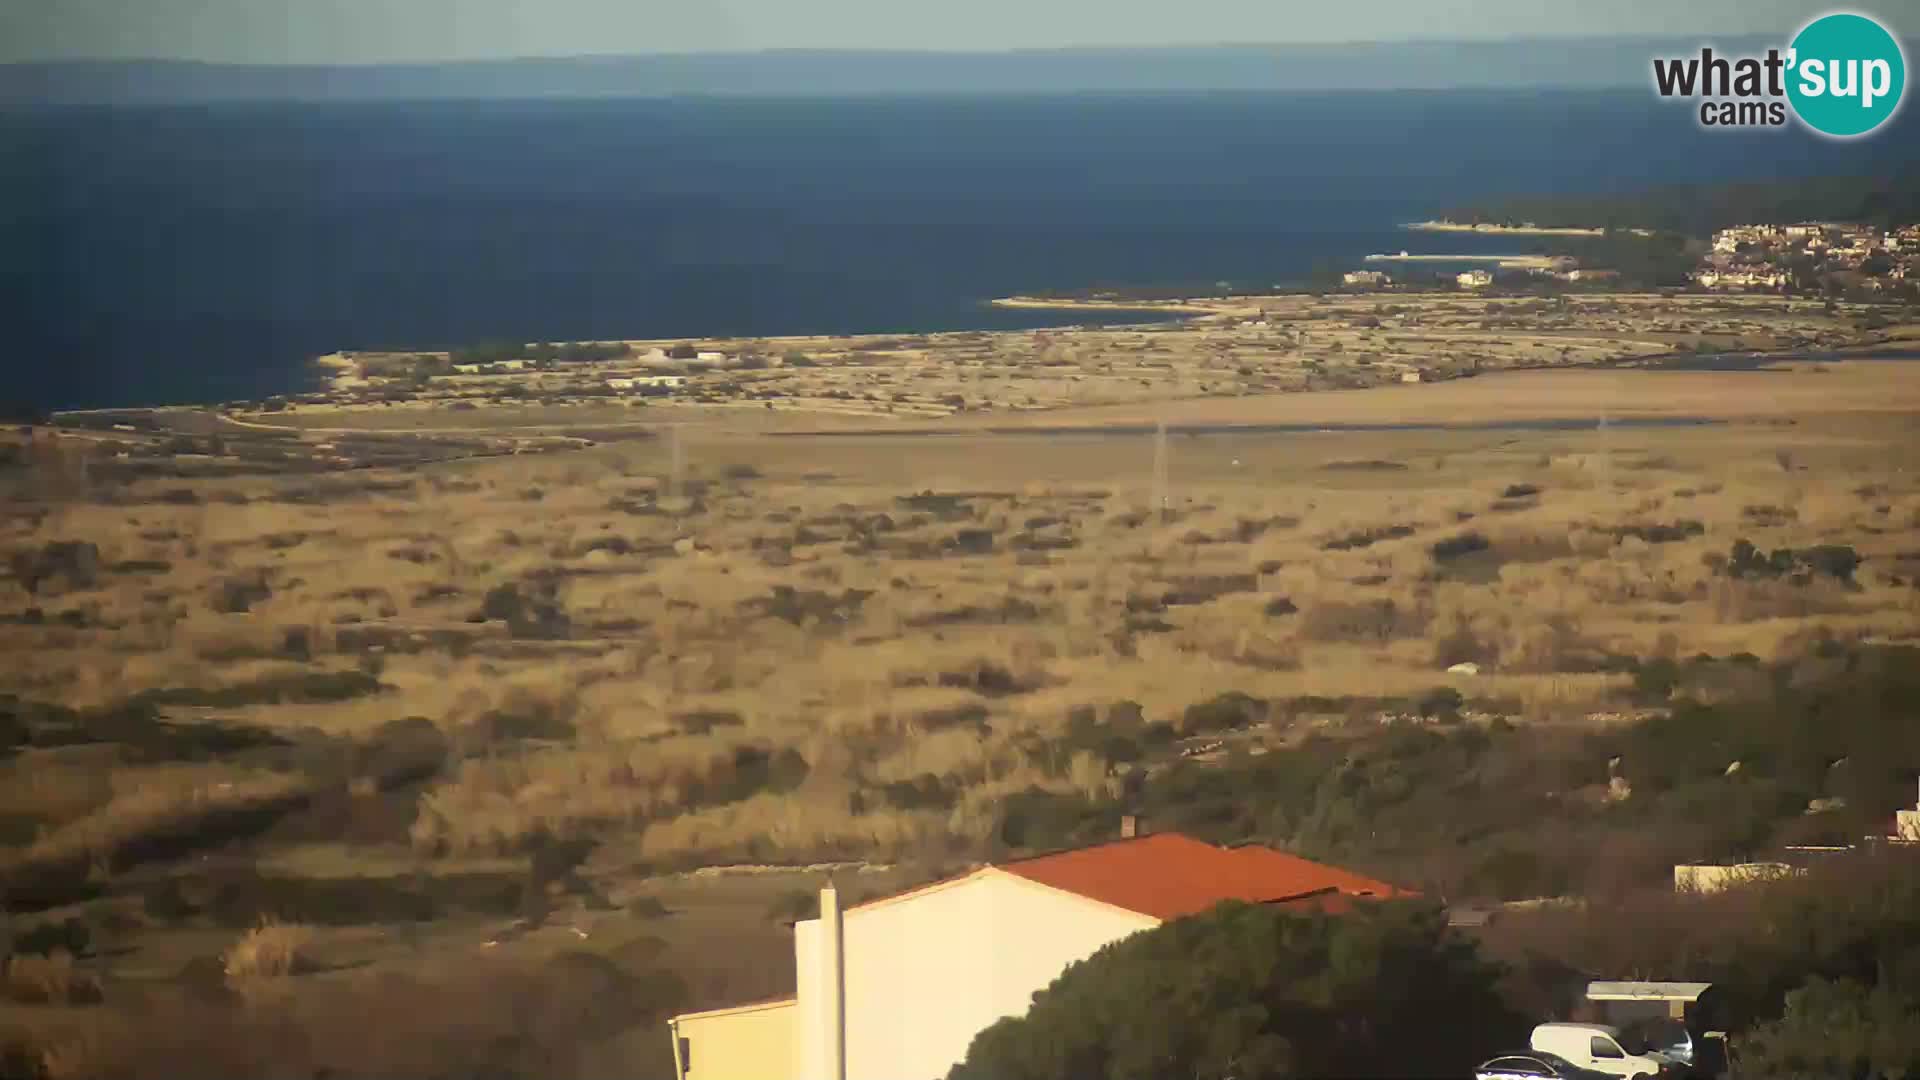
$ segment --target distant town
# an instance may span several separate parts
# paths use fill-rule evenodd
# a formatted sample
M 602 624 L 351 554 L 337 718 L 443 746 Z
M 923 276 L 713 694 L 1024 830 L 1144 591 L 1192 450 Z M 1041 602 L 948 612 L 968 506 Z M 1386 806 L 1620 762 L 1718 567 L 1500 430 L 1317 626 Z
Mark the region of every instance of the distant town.
M 1812 289 L 1827 279 L 1843 288 L 1894 294 L 1911 281 L 1920 280 L 1920 225 L 1912 224 L 1892 230 L 1853 224 L 1806 222 L 1786 225 L 1769 224 L 1745 225 L 1722 230 L 1713 235 L 1712 250 L 1694 276 L 1695 283 L 1710 289 Z
M 1690 286 L 1713 291 L 1769 292 L 1842 296 L 1860 301 L 1920 299 L 1920 223 L 1891 227 L 1835 222 L 1739 225 L 1714 232 L 1709 241 L 1668 236 L 1671 248 L 1658 282 L 1646 280 L 1645 265 L 1630 273 L 1608 261 L 1623 250 L 1498 256 L 1396 253 L 1367 256 L 1367 262 L 1493 264 L 1440 274 L 1361 269 L 1344 272 L 1340 282 L 1351 289 L 1444 285 L 1473 290 L 1501 286 L 1525 289 L 1555 281 L 1631 288 Z M 1648 242 L 1656 234 L 1646 229 L 1616 230 L 1536 227 L 1532 225 L 1462 226 L 1429 222 L 1407 227 L 1428 232 L 1469 232 L 1599 239 L 1626 238 L 1628 244 Z

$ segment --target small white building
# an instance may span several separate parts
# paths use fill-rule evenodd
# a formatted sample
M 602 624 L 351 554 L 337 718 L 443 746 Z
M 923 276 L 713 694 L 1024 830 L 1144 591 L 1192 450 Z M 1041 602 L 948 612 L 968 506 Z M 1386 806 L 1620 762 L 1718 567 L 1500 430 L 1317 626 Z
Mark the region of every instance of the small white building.
M 1388 274 L 1382 271 L 1370 270 L 1347 271 L 1343 276 L 1343 283 L 1348 286 L 1365 287 L 1377 287 L 1389 284 L 1391 280 Z
M 1916 801 L 1915 807 L 1911 809 L 1903 809 L 1896 811 L 1895 825 L 1892 838 L 1912 842 L 1920 842 L 1920 801 Z
M 1463 288 L 1480 288 L 1488 286 L 1492 283 L 1493 275 L 1489 271 L 1482 269 L 1475 269 L 1459 273 L 1456 279 L 1459 286 Z
M 1002 1018 L 1025 1015 L 1033 998 L 1067 967 L 1113 942 L 1229 900 L 1329 911 L 1343 910 L 1361 899 L 1412 895 L 1385 883 L 1263 847 L 1220 848 L 1177 834 L 1161 834 L 992 866 L 909 892 L 841 909 L 831 885 L 821 893 L 821 916 L 795 924 L 796 999 L 747 1014 L 755 1029 L 734 1031 L 723 1010 L 674 1018 L 676 1055 L 693 1063 L 681 1080 L 728 1080 L 700 1068 L 722 1051 L 704 1049 L 701 1041 L 784 1046 L 768 1025 L 791 1016 L 792 1073 L 763 1073 L 757 1080 L 939 1080 L 964 1058 L 976 1034 Z

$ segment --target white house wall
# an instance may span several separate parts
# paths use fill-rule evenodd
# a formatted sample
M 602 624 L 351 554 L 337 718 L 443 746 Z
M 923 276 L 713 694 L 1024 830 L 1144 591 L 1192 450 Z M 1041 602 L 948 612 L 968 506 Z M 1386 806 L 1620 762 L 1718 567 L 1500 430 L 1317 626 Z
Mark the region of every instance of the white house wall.
M 1108 943 L 1157 924 L 1155 919 L 1082 899 L 1001 872 L 989 871 L 950 885 L 844 914 L 848 1080 L 938 1080 L 964 1057 L 975 1034 L 1002 1018 L 1025 1014 L 1033 994 L 1053 981 L 1069 963 L 1083 959 Z M 818 954 L 818 922 L 796 925 L 799 996 L 801 1080 L 832 1080 L 821 1073 L 824 1016 L 819 1006 L 823 965 Z
M 794 1079 L 799 1080 L 834 1080 L 826 1063 L 828 1018 L 823 1008 L 826 972 L 819 946 L 820 922 L 815 919 L 795 923 L 796 1006 Z

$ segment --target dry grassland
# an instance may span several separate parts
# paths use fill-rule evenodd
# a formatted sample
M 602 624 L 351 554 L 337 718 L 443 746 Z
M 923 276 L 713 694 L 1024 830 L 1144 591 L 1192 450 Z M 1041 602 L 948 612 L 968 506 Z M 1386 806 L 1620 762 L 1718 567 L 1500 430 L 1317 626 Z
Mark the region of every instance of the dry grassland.
M 759 425 L 851 423 L 883 418 L 902 423 L 952 416 L 1025 417 L 1060 409 L 1198 401 L 1382 386 L 1417 374 L 1428 382 L 1508 369 L 1618 363 L 1677 351 L 1830 348 L 1892 338 L 1910 329 L 1879 309 L 1768 297 L 1587 294 L 1545 298 L 1396 294 L 1254 297 L 1154 305 L 1183 321 L 1122 326 L 1069 326 L 1039 331 L 703 340 L 697 349 L 727 358 L 717 365 L 644 358 L 678 343 L 633 340 L 631 359 L 510 372 L 444 374 L 423 383 L 377 374 L 420 354 L 364 354 L 347 361 L 322 398 L 253 419 L 315 432 L 434 431 L 487 435 L 515 428 L 561 434 L 682 417 L 688 409 Z M 658 395 L 610 387 L 607 381 L 672 373 L 684 373 L 687 384 Z M 1116 306 L 1095 303 L 1036 305 L 1060 308 L 1061 322 L 1096 321 Z
M 1021 740 L 1057 736 L 1073 709 L 1128 702 L 1179 730 L 1186 708 L 1230 689 L 1266 700 L 1414 694 L 1445 682 L 1449 649 L 1484 666 L 1462 689 L 1534 720 L 1573 720 L 1604 709 L 1623 676 L 1594 669 L 1594 657 L 1790 649 L 1817 628 L 1857 638 L 1911 635 L 1915 596 L 1896 562 L 1920 513 L 1905 419 L 1828 421 L 1809 414 L 1796 425 L 1550 432 L 1395 432 L 1173 437 L 1173 514 L 1165 524 L 1145 519 L 1151 440 L 1134 437 L 752 439 L 691 428 L 684 444 L 697 496 L 669 496 L 665 449 L 653 445 L 436 468 L 398 492 L 289 504 L 274 482 L 224 481 L 245 503 L 74 505 L 17 529 L 15 542 L 95 537 L 104 564 L 167 563 L 166 573 L 102 576 L 95 585 L 13 600 L 79 616 L 5 628 L 8 692 L 83 709 L 186 689 L 229 694 L 232 704 L 196 710 L 242 726 L 355 739 L 406 716 L 425 717 L 454 743 L 461 759 L 420 797 L 410 837 L 423 852 L 510 853 L 539 831 L 619 825 L 645 855 L 669 860 L 980 851 L 999 795 L 1033 786 L 1098 790 L 1110 780 L 1105 762 L 1036 763 Z M 1514 415 L 1573 414 L 1605 398 L 1624 416 L 1681 408 L 1722 415 L 1899 407 L 1918 401 L 1910 365 L 1854 363 L 1823 374 L 1565 373 L 1271 401 L 1258 416 L 1297 419 L 1314 403 L 1331 423 L 1424 411 L 1451 420 L 1451 402 L 1482 391 Z M 39 778 L 8 790 L 44 832 L 13 859 L 81 851 L 195 800 L 274 797 L 298 781 L 211 764 L 176 773 L 116 771 L 127 791 Z M 1702 562 L 1743 537 L 1765 548 L 1846 542 L 1866 556 L 1859 592 L 1727 581 Z M 874 805 L 876 789 L 925 774 L 964 778 L 964 796 L 940 810 Z M 270 689 L 318 673 L 370 672 L 376 691 L 305 703 Z M 1471 530 L 1491 545 L 1470 571 L 1438 566 L 1432 545 Z M 783 751 L 803 761 L 791 791 L 762 791 L 755 778 Z M 1697 532 L 1650 544 L 1633 529 L 1689 522 Z M 236 580 L 259 588 L 245 611 L 218 610 Z M 505 595 L 555 621 L 491 613 Z M 714 792 L 743 782 L 749 797 L 715 803 Z
M 688 412 L 679 474 L 663 440 L 315 478 L 256 476 L 165 482 L 18 504 L 3 525 L 11 551 L 85 541 L 96 554 L 0 582 L 0 694 L 14 695 L 15 754 L 0 764 L 0 878 L 13 895 L 65 867 L 73 887 L 38 908 L 114 927 L 127 951 L 87 962 L 109 993 L 185 953 L 252 987 L 247 1009 L 328 1031 L 338 988 L 467 972 L 484 956 L 520 972 L 568 949 L 630 973 L 662 964 L 688 973 L 694 1003 L 785 989 L 784 931 L 768 913 L 818 875 L 673 876 L 697 865 L 838 860 L 900 866 L 871 878 L 876 892 L 997 854 L 1007 800 L 1034 790 L 1112 798 L 1137 774 L 1220 736 L 1205 709 L 1232 691 L 1260 704 L 1236 740 L 1265 753 L 1315 733 L 1377 732 L 1385 701 L 1456 689 L 1472 722 L 1583 728 L 1619 722 L 1634 661 L 1699 653 L 1794 657 L 1825 641 L 1913 641 L 1920 633 L 1919 366 L 1852 362 L 1813 373 L 1516 373 L 1430 386 L 1089 409 L 1046 417 L 1061 426 L 1136 420 L 1340 424 L 1659 415 L 1732 418 L 1704 426 L 1197 434 L 1168 439 L 1168 513 L 1151 513 L 1153 440 L 1132 434 L 779 437 Z M 1846 544 L 1863 558 L 1850 584 L 1735 579 L 1719 569 L 1738 539 L 1764 550 Z M 70 1075 L 103 1075 L 130 1034 L 60 1011 L 11 1014 Z M 8 967 L 17 1009 L 42 1008 L 85 980 L 58 965 Z M 1147 726 L 1130 755 L 1076 733 L 1125 718 Z M 390 929 L 369 942 L 309 930 L 327 919 Z M 319 998 L 286 999 L 284 985 L 311 982 Z M 389 915 L 433 903 L 443 915 Z

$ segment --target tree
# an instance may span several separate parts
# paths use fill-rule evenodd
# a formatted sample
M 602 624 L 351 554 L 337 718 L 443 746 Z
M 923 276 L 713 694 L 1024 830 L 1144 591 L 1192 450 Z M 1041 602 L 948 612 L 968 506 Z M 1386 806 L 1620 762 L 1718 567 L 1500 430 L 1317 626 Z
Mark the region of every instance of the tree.
M 1449 931 L 1441 909 L 1422 902 L 1393 901 L 1361 905 L 1348 913 L 1328 916 L 1232 902 L 1115 943 L 1069 968 L 1036 998 L 1027 1016 L 1002 1020 L 979 1034 L 948 1080 L 1156 1080 L 1175 1076 L 1200 1080 L 1257 1080 L 1304 1076 L 1457 1076 L 1492 1048 L 1524 1036 L 1524 1024 L 1503 1005 L 1493 989 L 1500 972 Z
M 1787 995 L 1784 1017 L 1758 1028 L 1737 1043 L 1740 1075 L 1759 1078 L 1805 1076 L 1883 1080 L 1920 1075 L 1920 1025 L 1913 1021 L 1920 1013 L 1920 998 L 1885 987 L 1870 988 L 1853 980 L 1831 981 L 1815 977 Z

